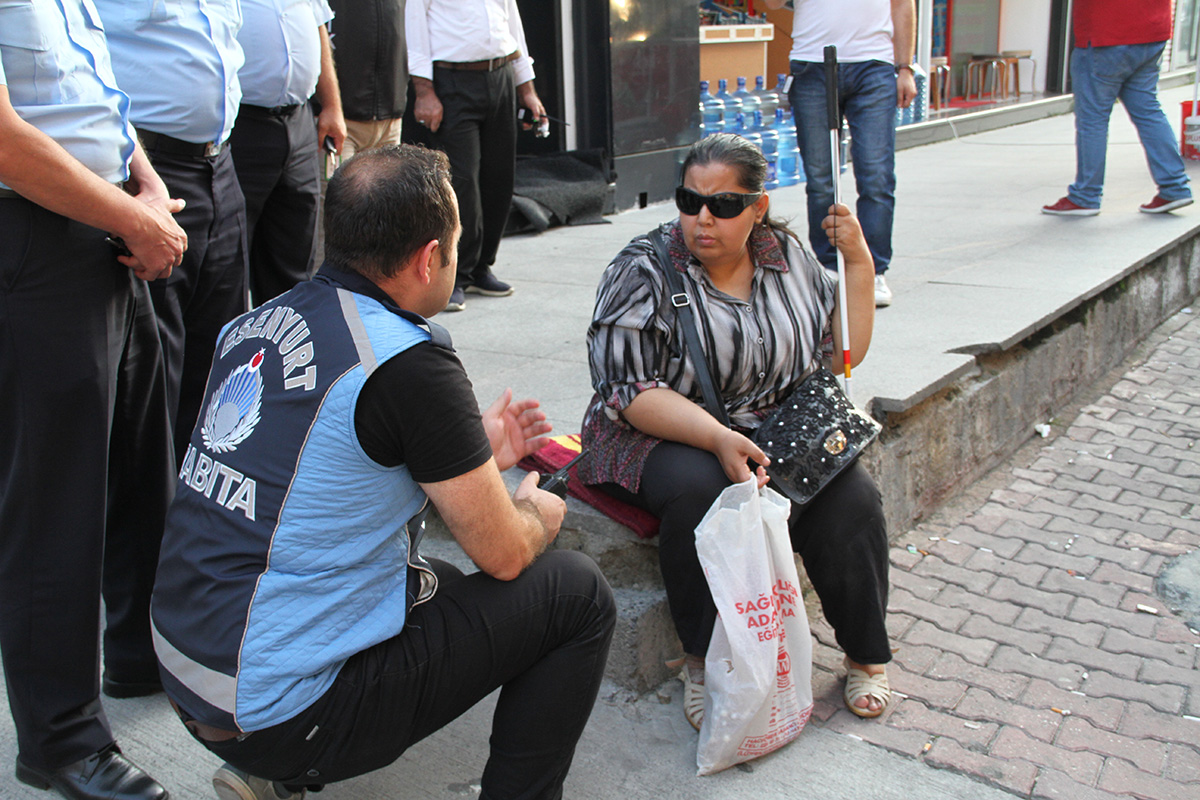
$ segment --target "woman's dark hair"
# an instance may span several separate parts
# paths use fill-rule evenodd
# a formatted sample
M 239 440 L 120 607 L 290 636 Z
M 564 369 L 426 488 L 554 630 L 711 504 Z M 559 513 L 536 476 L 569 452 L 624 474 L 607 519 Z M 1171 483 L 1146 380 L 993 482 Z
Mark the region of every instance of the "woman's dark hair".
M 430 241 L 436 239 L 448 248 L 452 239 L 458 220 L 448 161 L 444 153 L 413 145 L 393 145 L 361 152 L 343 164 L 328 184 L 325 202 L 325 257 L 333 266 L 379 278 L 394 276 L 406 261 Z
M 763 154 L 753 143 L 739 135 L 727 133 L 720 133 L 708 136 L 695 143 L 686 154 L 680 172 L 680 185 L 684 182 L 689 170 L 694 166 L 706 166 L 710 164 L 723 164 L 735 170 L 739 184 L 750 193 L 763 192 L 767 175 L 767 161 Z M 769 211 L 763 218 L 763 224 L 797 239 L 796 234 L 787 227 L 785 223 L 772 218 Z

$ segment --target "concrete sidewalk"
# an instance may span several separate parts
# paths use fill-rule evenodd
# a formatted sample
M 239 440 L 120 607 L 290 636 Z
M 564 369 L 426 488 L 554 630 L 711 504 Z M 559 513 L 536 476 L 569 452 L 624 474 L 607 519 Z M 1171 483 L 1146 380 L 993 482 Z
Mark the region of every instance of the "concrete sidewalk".
M 801 738 L 773 756 L 711 778 L 695 778 L 695 735 L 683 718 L 676 682 L 640 697 L 606 684 L 565 789 L 570 798 L 975 798 L 1200 797 L 1200 639 L 1154 595 L 1154 578 L 1171 559 L 1200 545 L 1197 398 L 1200 379 L 1200 330 L 1194 316 L 1178 315 L 1164 326 L 1174 338 L 1155 340 L 1145 359 L 1078 413 L 1053 426 L 1055 438 L 1026 447 L 1021 466 L 990 475 L 978 503 L 961 502 L 913 529 L 898 525 L 893 553 L 892 633 L 899 648 L 892 686 L 903 695 L 882 721 L 860 721 L 841 708 L 840 659 L 824 621 L 814 618 L 816 714 Z M 1119 110 L 1112 124 L 1104 212 L 1096 218 L 1058 219 L 1037 212 L 1064 194 L 1075 163 L 1071 117 L 1049 119 L 900 152 L 892 308 L 880 310 L 871 354 L 854 375 L 855 399 L 883 416 L 904 414 L 995 365 L 987 362 L 1125 281 L 1152 258 L 1171 251 L 1200 228 L 1200 207 L 1155 218 L 1136 212 L 1154 193 L 1133 129 Z M 496 274 L 518 287 L 510 299 L 469 297 L 466 311 L 436 318 L 449 328 L 484 405 L 509 386 L 540 399 L 559 432 L 575 432 L 590 394 L 584 339 L 599 273 L 625 242 L 675 213 L 665 205 L 613 216 L 609 223 L 505 240 Z M 477 795 L 493 698 L 416 747 L 388 769 L 326 789 L 321 798 L 445 798 Z M 215 759 L 193 743 L 161 697 L 104 702 L 124 750 L 180 798 L 209 798 Z M 12 779 L 16 742 L 5 701 L 0 706 L 0 797 L 21 800 L 48 797 Z M 772 193 L 775 211 L 803 220 L 803 186 Z M 1191 93 L 1179 88 L 1162 95 L 1168 110 Z

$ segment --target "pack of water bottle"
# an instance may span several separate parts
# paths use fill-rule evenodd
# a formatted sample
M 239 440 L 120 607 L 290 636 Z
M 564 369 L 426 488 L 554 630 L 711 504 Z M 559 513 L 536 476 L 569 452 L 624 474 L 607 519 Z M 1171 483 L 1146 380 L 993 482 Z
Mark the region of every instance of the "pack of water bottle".
M 719 133 L 733 133 L 744 137 L 753 143 L 763 152 L 768 164 L 767 189 L 798 184 L 805 178 L 796 138 L 795 125 L 785 91 L 786 75 L 779 74 L 776 89 L 766 89 L 764 76 L 757 76 L 754 91 L 747 90 L 746 77 L 737 77 L 736 92 L 729 93 L 727 79 L 719 79 L 717 94 L 711 94 L 709 81 L 700 81 L 701 137 Z

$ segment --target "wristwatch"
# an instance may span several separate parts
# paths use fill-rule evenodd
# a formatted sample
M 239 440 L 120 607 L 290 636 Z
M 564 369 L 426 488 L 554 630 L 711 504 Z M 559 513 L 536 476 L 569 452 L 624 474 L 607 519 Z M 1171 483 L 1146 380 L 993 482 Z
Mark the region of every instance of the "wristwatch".
M 908 70 L 910 73 L 914 71 L 912 64 L 895 64 L 894 67 L 897 76 L 901 70 Z

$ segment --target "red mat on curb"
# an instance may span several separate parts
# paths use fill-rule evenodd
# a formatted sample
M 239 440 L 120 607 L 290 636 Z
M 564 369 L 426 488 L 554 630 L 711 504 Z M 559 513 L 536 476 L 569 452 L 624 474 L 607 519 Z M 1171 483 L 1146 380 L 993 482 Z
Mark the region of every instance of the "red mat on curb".
M 567 485 L 569 494 L 585 502 L 619 523 L 631 529 L 641 538 L 651 538 L 658 533 L 659 519 L 646 511 L 623 502 L 583 484 L 578 478 L 576 466 L 569 470 L 570 479 Z M 542 474 L 552 473 L 560 468 L 581 452 L 580 434 L 551 437 L 550 443 L 535 453 L 521 460 L 517 466 L 528 471 L 536 471 Z

